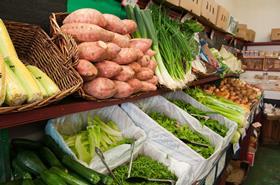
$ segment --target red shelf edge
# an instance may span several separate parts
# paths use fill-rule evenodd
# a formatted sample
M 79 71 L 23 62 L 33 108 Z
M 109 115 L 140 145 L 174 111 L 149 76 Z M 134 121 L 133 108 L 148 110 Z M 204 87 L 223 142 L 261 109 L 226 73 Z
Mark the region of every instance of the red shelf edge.
M 90 101 L 75 99 L 73 99 L 73 102 L 67 103 L 58 104 L 54 104 L 41 108 L 23 112 L 4 114 L 0 115 L 0 129 L 12 127 L 27 124 L 36 122 L 50 119 L 66 115 L 79 112 L 100 108 L 108 106 L 116 105 L 128 102 L 131 102 L 150 97 L 163 94 L 171 91 L 167 89 L 161 88 L 156 91 L 144 93 L 137 95 L 124 99 L 120 99 L 104 101 Z M 200 85 L 211 82 L 221 79 L 221 77 L 214 75 L 215 76 L 210 76 L 193 82 L 188 85 L 190 86 L 195 86 Z M 237 77 L 240 75 L 234 74 L 229 74 L 224 77 Z

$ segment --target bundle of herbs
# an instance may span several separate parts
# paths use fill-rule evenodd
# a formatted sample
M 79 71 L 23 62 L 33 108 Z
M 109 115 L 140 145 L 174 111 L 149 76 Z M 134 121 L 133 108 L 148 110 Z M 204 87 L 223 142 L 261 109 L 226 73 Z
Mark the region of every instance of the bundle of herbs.
M 183 142 L 188 141 L 186 144 L 191 147 L 191 148 L 202 156 L 207 159 L 208 158 L 212 155 L 214 151 L 214 147 L 212 146 L 208 140 L 198 133 L 192 130 L 186 125 L 180 125 L 177 121 L 176 119 L 172 119 L 165 115 L 157 112 L 152 112 L 148 115 L 153 119 L 159 124 L 173 134 L 178 138 L 182 140 Z M 207 147 L 200 146 L 198 145 L 204 145 Z
M 159 162 L 154 160 L 149 157 L 143 155 L 139 155 L 136 160 L 133 161 L 131 172 L 131 177 L 142 177 L 149 178 L 164 179 L 177 180 L 177 178 L 173 173 L 168 170 L 168 168 Z M 119 167 L 113 170 L 113 172 L 116 177 L 120 182 L 123 185 L 132 185 L 130 184 L 139 185 L 160 185 L 163 183 L 155 182 L 131 183 L 127 182 L 124 180 L 127 178 L 128 170 L 128 164 Z M 119 185 L 117 184 L 115 183 L 115 185 Z
M 190 104 L 178 99 L 169 99 L 171 102 L 187 112 L 194 117 L 199 120 L 201 124 L 206 126 L 212 130 L 220 135 L 220 136 L 225 137 L 228 131 L 228 128 L 224 125 L 220 124 L 219 121 L 212 119 L 211 120 L 208 116 L 209 114 L 213 114 L 213 112 L 206 112 L 199 109 L 195 107 Z
M 147 37 L 153 40 L 152 48 L 156 53 L 155 58 L 157 62 L 158 66 L 156 70 L 156 74 L 158 77 L 161 84 L 171 89 L 182 89 L 189 81 L 193 81 L 194 77 L 191 73 L 191 62 L 195 59 L 199 52 L 199 43 L 195 39 L 195 33 L 203 30 L 203 27 L 197 22 L 192 20 L 188 20 L 183 23 L 176 19 L 173 19 L 168 16 L 167 11 L 163 7 L 151 4 L 149 9 L 141 10 L 136 5 L 133 9 L 130 5 L 126 7 L 128 17 L 136 21 L 138 25 L 138 29 L 134 35 L 136 37 Z

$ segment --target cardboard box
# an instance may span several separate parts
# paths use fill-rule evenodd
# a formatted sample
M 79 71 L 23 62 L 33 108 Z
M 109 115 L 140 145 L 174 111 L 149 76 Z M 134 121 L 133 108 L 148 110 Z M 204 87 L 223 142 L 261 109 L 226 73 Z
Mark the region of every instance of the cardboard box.
M 247 33 L 248 29 L 247 28 L 247 24 L 246 26 L 243 24 L 239 24 L 238 23 L 237 28 L 236 36 L 245 40 L 247 39 Z
M 280 41 L 280 28 L 274 28 L 273 30 L 272 28 L 271 35 L 271 41 Z
M 246 38 L 247 36 L 246 40 L 253 42 L 254 42 L 256 34 L 256 32 L 254 30 L 250 29 L 248 29 L 247 31 L 247 35 Z
M 202 0 L 180 0 L 180 7 L 184 8 L 186 10 L 195 14 L 196 15 L 200 16 L 201 14 L 201 12 Z
M 179 6 L 180 2 L 180 0 L 167 0 L 165 1 L 173 5 L 178 6 Z
M 230 14 L 229 13 L 223 6 L 219 5 L 218 8 L 218 10 L 216 22 L 216 26 L 224 30 L 228 29 L 226 28 L 228 27 Z
M 201 16 L 209 20 L 210 12 L 210 8 L 211 0 L 202 0 L 201 7 Z
M 213 22 L 211 23 L 216 24 L 217 15 L 218 11 L 218 5 L 215 0 L 210 0 L 210 11 L 209 18 L 210 22 Z

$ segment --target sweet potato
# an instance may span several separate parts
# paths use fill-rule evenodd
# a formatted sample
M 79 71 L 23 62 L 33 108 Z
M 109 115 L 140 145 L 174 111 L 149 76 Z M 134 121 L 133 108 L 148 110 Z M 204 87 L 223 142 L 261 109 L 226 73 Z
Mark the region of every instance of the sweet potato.
M 127 19 L 126 19 L 122 20 L 122 21 L 126 28 L 127 32 L 131 34 L 132 33 L 136 31 L 137 27 L 137 25 L 135 21 Z
M 98 70 L 98 77 L 111 78 L 117 75 L 122 71 L 122 67 L 118 64 L 114 62 L 108 61 L 104 60 L 106 61 L 99 62 L 95 64 L 95 65 Z
M 87 23 L 66 23 L 68 24 L 64 24 L 61 28 L 61 30 L 63 33 L 70 34 L 76 41 L 81 42 L 92 42 L 99 41 L 110 42 L 114 37 L 114 33 L 113 33 L 102 28 L 96 25 Z
M 128 66 L 132 68 L 135 73 L 138 73 L 141 69 L 141 65 L 136 62 L 133 62 L 128 65 Z
M 149 64 L 151 59 L 150 56 L 146 55 L 145 55 L 136 62 L 138 63 L 143 67 L 147 67 Z
M 96 62 L 104 60 L 105 57 L 107 53 L 107 44 L 101 41 L 97 41 L 99 42 L 84 42 L 78 45 L 78 51 L 79 57 L 80 59 L 84 59 L 88 60 L 92 62 Z
M 151 79 L 147 80 L 146 81 L 146 82 L 156 85 L 158 84 L 158 77 L 157 76 L 153 76 Z
M 117 89 L 114 82 L 112 80 L 105 78 L 99 77 L 91 81 L 84 84 L 83 87 L 84 91 L 89 95 L 94 97 L 98 99 L 105 99 L 109 98 L 113 96 L 117 93 Z
M 148 49 L 145 53 L 145 55 L 147 55 L 151 57 L 155 56 L 156 52 L 151 49 Z
M 152 60 L 150 60 L 148 66 L 146 67 L 150 68 L 153 72 L 155 72 L 157 65 L 156 61 Z
M 98 11 L 94 9 L 88 8 L 84 8 L 75 11 L 70 14 L 63 20 L 63 24 L 74 23 L 85 23 L 94 24 L 104 28 L 107 24 L 107 22 L 103 14 Z
M 116 98 L 123 98 L 128 97 L 135 92 L 134 91 L 134 90 L 128 83 L 120 81 L 114 81 L 115 85 L 117 89 L 117 93 L 113 96 Z
M 117 56 L 113 61 L 119 64 L 129 64 L 139 59 L 143 56 L 143 52 L 141 50 L 134 48 L 122 48 L 120 52 L 119 52 Z
M 127 82 L 133 89 L 134 91 L 134 93 L 136 93 L 142 90 L 143 85 L 142 85 L 141 81 L 135 78 L 132 79 Z
M 123 35 L 128 33 L 125 25 L 120 18 L 114 15 L 110 14 L 103 14 L 103 15 L 105 18 L 107 22 L 106 29 L 113 32 L 121 34 L 123 34 Z
M 141 81 L 142 85 L 143 85 L 142 90 L 143 91 L 145 92 L 150 91 L 154 91 L 158 88 L 156 86 L 152 84 L 145 81 Z
M 80 59 L 78 65 L 77 64 L 76 69 L 81 76 L 85 81 L 89 81 L 93 79 L 97 76 L 98 72 L 97 68 L 89 61 L 88 60 Z
M 116 76 L 114 78 L 115 80 L 122 81 L 127 81 L 133 78 L 135 74 L 135 73 L 132 69 L 132 68 L 128 66 L 124 66 L 123 64 L 122 69 L 122 71 Z
M 112 41 L 111 42 L 118 45 L 119 47 L 124 48 L 128 48 L 129 46 L 129 41 L 130 41 L 129 37 L 128 37 L 125 35 L 121 35 L 117 33 L 114 33 L 114 37 Z
M 140 49 L 144 54 L 146 52 L 151 48 L 152 44 L 152 40 L 150 39 L 138 38 L 136 39 L 131 39 L 130 42 L 130 47 L 132 48 L 136 48 Z
M 150 69 L 146 67 L 142 67 L 140 71 L 141 72 L 136 73 L 136 78 L 140 80 L 143 80 L 144 81 L 152 78 L 154 74 L 154 72 Z
M 114 59 L 121 50 L 121 49 L 117 44 L 111 43 L 107 43 L 107 48 L 108 46 L 107 52 L 107 56 L 105 58 L 106 60 L 110 60 Z

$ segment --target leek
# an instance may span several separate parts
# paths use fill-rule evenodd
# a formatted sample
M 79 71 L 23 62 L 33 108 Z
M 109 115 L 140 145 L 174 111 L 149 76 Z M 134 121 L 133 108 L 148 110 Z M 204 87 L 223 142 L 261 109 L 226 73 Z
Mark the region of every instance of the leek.
M 27 99 L 27 94 L 16 76 L 7 64 L 4 62 L 6 74 L 7 85 L 6 89 L 5 104 L 9 105 L 10 106 L 14 106 L 23 104 Z

